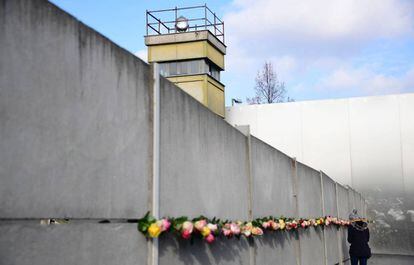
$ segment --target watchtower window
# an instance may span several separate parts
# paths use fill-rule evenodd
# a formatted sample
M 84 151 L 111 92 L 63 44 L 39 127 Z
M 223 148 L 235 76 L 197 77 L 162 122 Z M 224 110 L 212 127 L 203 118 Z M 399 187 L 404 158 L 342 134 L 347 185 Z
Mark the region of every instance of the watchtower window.
M 218 81 L 220 81 L 220 70 L 219 68 L 203 59 L 199 59 L 195 60 L 190 60 L 174 62 L 168 62 L 160 63 L 160 72 L 162 76 L 168 77 L 188 75 L 208 74 L 212 77 Z

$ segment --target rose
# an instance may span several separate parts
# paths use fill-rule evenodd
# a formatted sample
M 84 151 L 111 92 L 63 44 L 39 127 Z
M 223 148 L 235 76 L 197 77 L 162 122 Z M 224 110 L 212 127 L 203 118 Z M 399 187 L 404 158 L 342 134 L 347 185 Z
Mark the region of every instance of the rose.
M 230 230 L 230 225 L 231 224 L 228 223 L 224 224 L 224 225 L 222 229 L 222 232 L 224 236 L 229 237 L 232 235 L 231 228 Z
M 247 223 L 243 226 L 241 228 L 241 233 L 247 237 L 249 237 L 251 235 L 253 226 L 251 222 Z
M 269 220 L 268 222 L 264 222 L 262 223 L 262 227 L 265 229 L 269 229 L 267 228 L 271 227 L 271 224 Z
M 200 231 L 203 237 L 207 237 L 210 233 L 211 235 L 211 233 L 210 229 L 206 226 L 204 226 L 201 231 Z
M 280 228 L 280 227 L 279 223 L 276 222 L 272 220 L 271 219 L 270 223 L 272 227 L 273 230 L 276 230 Z
M 193 223 L 189 221 L 185 221 L 182 226 L 183 231 L 184 230 L 186 230 L 191 234 L 193 231 Z
M 149 226 L 148 231 L 148 233 L 151 238 L 157 238 L 160 234 L 162 231 L 161 232 L 161 228 L 157 223 L 153 223 Z
M 286 224 L 283 219 L 279 219 L 278 222 L 279 220 L 279 226 L 281 230 L 285 229 L 286 225 Z
M 207 226 L 212 232 L 215 232 L 218 228 L 217 224 L 208 223 Z
M 306 221 L 304 221 L 300 224 L 302 228 L 304 228 L 308 225 L 306 225 Z
M 264 235 L 263 234 L 263 230 L 261 228 L 257 227 L 253 227 L 251 231 L 252 234 L 258 236 Z
M 189 239 L 191 236 L 191 232 L 188 230 L 183 230 L 181 234 L 182 238 L 187 239 Z
M 240 234 L 240 225 L 235 223 L 231 223 L 230 225 L 230 229 L 232 234 L 236 235 Z
M 223 231 L 223 235 L 227 237 L 231 236 L 232 235 L 231 230 L 227 229 L 225 229 L 221 230 Z
M 202 219 L 203 220 L 196 221 L 194 225 L 194 226 L 197 230 L 202 231 L 202 230 L 207 224 L 206 220 Z
M 163 233 L 165 231 L 168 230 L 171 225 L 171 222 L 167 219 L 162 219 L 157 221 L 157 224 L 161 229 Z
M 215 238 L 213 234 L 210 233 L 205 239 L 209 244 L 210 242 L 210 244 L 214 242 Z

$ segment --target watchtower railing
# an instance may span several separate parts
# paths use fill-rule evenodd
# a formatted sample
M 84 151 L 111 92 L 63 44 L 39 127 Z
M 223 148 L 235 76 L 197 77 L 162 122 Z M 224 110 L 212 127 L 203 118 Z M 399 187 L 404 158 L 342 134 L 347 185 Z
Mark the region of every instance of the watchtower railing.
M 176 33 L 180 32 L 174 27 L 178 17 L 185 11 L 190 12 L 187 18 L 189 25 L 186 32 L 193 31 L 208 30 L 215 36 L 224 43 L 224 22 L 206 5 L 196 6 L 167 9 L 160 10 L 146 11 L 146 36 Z

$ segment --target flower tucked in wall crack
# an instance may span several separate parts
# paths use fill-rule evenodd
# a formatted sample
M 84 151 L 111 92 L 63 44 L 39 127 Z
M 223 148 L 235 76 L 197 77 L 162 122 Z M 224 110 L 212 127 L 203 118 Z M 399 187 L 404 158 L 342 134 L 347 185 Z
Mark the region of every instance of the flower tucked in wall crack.
M 300 229 L 306 229 L 310 227 L 324 227 L 334 225 L 338 227 L 350 225 L 350 222 L 336 217 L 328 216 L 308 219 L 302 218 L 297 219 L 295 218 L 277 217 L 270 216 L 261 218 L 257 218 L 251 221 L 244 222 L 240 221 L 222 221 L 216 218 L 210 219 L 203 216 L 200 216 L 191 220 L 184 216 L 176 218 L 164 218 L 157 220 L 148 212 L 144 217 L 138 220 L 138 230 L 148 238 L 156 238 L 165 233 L 173 233 L 178 235 L 185 240 L 191 239 L 193 237 L 198 237 L 204 240 L 208 243 L 213 243 L 220 235 L 229 238 L 234 236 L 238 238 L 242 235 L 247 238 L 261 236 L 267 231 L 269 232 Z

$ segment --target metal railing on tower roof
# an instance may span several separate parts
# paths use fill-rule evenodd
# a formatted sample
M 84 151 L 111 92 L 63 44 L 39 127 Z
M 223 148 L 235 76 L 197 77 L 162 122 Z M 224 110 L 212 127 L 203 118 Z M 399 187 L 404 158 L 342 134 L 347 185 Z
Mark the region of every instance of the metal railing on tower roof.
M 169 9 L 146 11 L 146 36 L 156 35 L 169 34 L 184 32 L 208 30 L 224 44 L 224 23 L 206 4 L 201 6 L 181 7 L 177 7 Z M 185 31 L 180 31 L 176 26 L 177 20 L 183 15 L 188 23 Z

